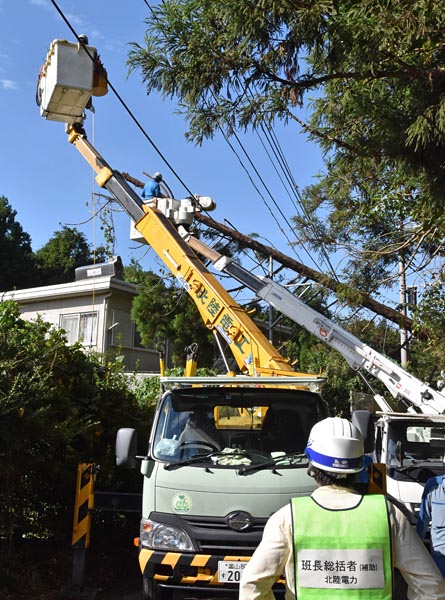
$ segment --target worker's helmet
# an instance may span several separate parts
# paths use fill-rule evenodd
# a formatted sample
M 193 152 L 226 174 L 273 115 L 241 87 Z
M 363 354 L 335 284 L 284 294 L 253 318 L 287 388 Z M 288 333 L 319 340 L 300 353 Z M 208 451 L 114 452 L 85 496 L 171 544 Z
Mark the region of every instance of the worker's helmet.
M 155 172 L 153 176 L 153 179 L 158 182 L 162 181 L 162 174 L 159 172 Z
M 323 420 L 314 425 L 310 433 L 305 452 L 312 465 L 324 471 L 336 473 L 356 473 L 362 470 L 364 450 L 362 437 L 358 428 L 345 418 L 331 417 Z

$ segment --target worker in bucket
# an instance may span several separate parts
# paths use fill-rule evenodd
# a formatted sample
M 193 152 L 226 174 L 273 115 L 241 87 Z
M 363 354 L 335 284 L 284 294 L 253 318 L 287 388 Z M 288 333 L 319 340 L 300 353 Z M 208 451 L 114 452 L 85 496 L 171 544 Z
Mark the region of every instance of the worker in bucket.
M 262 541 L 243 571 L 240 584 L 240 600 L 266 599 L 274 600 L 272 586 L 280 576 L 285 575 L 286 585 L 286 600 L 341 599 L 355 600 L 362 598 L 389 600 L 396 597 L 393 587 L 393 568 L 399 569 L 408 587 L 408 599 L 413 600 L 445 600 L 445 581 L 421 540 L 403 514 L 382 495 L 361 495 L 354 488 L 356 476 L 361 471 L 364 451 L 360 430 L 346 419 L 335 417 L 324 419 L 312 427 L 305 452 L 309 460 L 308 474 L 315 479 L 318 487 L 311 496 L 295 498 L 269 518 L 264 530 Z
M 145 200 L 149 200 L 155 197 L 158 198 L 164 197 L 164 195 L 161 191 L 160 183 L 162 182 L 162 174 L 159 172 L 155 172 L 152 179 L 147 182 L 141 192 L 141 197 Z

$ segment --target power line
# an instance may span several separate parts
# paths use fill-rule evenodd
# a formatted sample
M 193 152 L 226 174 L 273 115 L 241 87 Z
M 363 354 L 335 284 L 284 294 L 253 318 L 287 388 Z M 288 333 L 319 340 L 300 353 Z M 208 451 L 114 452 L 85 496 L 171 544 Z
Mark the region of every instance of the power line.
M 188 187 L 155 143 L 150 137 L 144 128 L 113 85 L 107 75 L 107 82 L 109 87 L 113 92 L 130 117 L 161 159 L 166 165 L 192 198 L 193 198 L 193 194 Z M 53 5 L 59 14 L 79 43 L 82 43 L 79 36 L 62 11 L 57 4 L 55 0 L 50 0 Z
M 265 198 L 254 181 L 248 169 L 224 132 L 220 125 L 219 129 L 222 134 L 225 141 L 235 155 L 240 164 L 256 191 L 263 201 L 277 225 L 279 230 L 285 237 L 295 255 L 299 258 L 294 243 L 290 240 L 282 226 L 280 224 L 275 214 L 269 206 Z M 245 148 L 238 137 L 235 132 L 234 136 L 243 152 L 267 193 L 283 218 L 288 228 L 293 231 L 292 226 L 276 201 Z M 278 157 L 276 151 L 274 153 L 281 165 L 282 171 L 286 174 L 291 189 L 295 190 L 294 195 L 298 189 L 287 162 L 275 136 L 275 148 L 279 148 L 281 157 L 281 161 Z M 284 188 L 292 200 L 291 196 L 276 166 L 268 153 L 260 136 L 258 135 L 260 141 Z M 301 240 L 296 241 L 301 245 L 311 261 L 316 265 L 316 261 L 305 247 Z M 143 0 L 155 19 L 159 20 L 155 14 L 152 7 L 148 4 L 147 0 Z M 328 258 L 326 257 L 330 269 L 334 277 L 338 278 Z M 301 207 L 301 198 L 296 197 Z M 269 147 L 273 147 L 269 139 Z M 297 205 L 294 204 L 296 210 L 298 211 Z M 262 127 L 264 133 L 266 134 L 264 127 Z M 286 168 L 282 167 L 285 163 Z
M 282 149 L 275 134 L 272 130 L 266 131 L 265 125 L 261 125 L 261 129 L 280 167 L 283 174 L 287 180 L 289 185 L 294 192 L 295 202 L 294 206 L 298 214 L 301 211 L 305 217 L 310 227 L 314 228 L 312 218 L 307 213 L 296 183 Z M 255 168 L 254 166 L 255 171 L 263 184 L 270 197 L 282 216 L 288 228 L 292 231 L 295 231 L 284 214 Z M 290 196 L 276 165 L 270 154 L 265 148 L 265 144 L 257 129 L 256 133 L 264 149 L 284 188 Z M 321 253 L 328 266 L 328 271 L 330 271 L 334 279 L 338 280 L 336 272 L 323 245 L 321 248 Z M 297 243 L 301 246 L 311 261 L 315 264 L 317 263 L 302 241 L 297 238 Z M 284 234 L 295 255 L 299 257 L 294 245 L 285 234 L 283 229 L 275 218 L 280 231 Z M 244 89 L 247 94 L 253 99 L 254 97 L 253 92 L 249 89 L 250 83 Z M 250 158 L 239 140 L 239 143 L 253 166 L 253 164 Z M 272 212 L 264 197 L 262 196 L 264 202 L 272 214 Z M 238 79 L 240 86 L 243 87 L 242 82 Z M 217 102 L 217 98 L 213 95 L 214 101 Z M 299 211 L 297 204 L 301 207 Z M 272 139 L 273 137 L 274 143 L 272 144 Z M 222 131 L 222 127 L 218 128 Z
M 148 134 L 107 76 L 107 82 L 109 87 L 113 92 L 130 117 L 156 152 L 181 184 L 187 191 L 192 198 L 194 196 L 188 187 L 155 143 Z M 274 204 L 289 228 L 292 229 L 291 225 L 282 211 L 259 172 L 238 136 L 235 132 L 235 138 L 252 168 Z M 294 245 L 289 238 L 281 225 L 254 181 L 247 168 L 243 163 L 221 128 L 225 140 L 229 145 L 237 157 L 245 171 L 258 193 L 262 198 L 272 217 L 275 221 L 279 229 L 295 253 Z M 56 0 L 51 0 L 51 2 L 67 26 L 73 34 L 80 44 L 82 42 L 76 31 L 57 4 Z M 145 0 L 144 1 L 153 14 L 153 10 Z M 90 57 L 93 61 L 95 57 Z
M 277 138 L 275 133 L 270 128 L 267 132 L 266 129 L 262 124 L 261 128 L 281 167 L 295 196 L 298 206 L 296 206 L 297 213 L 299 212 L 298 205 L 309 226 L 317 235 L 317 232 L 314 227 L 312 216 L 308 214 L 294 177 Z M 328 266 L 328 271 L 330 271 L 333 277 L 338 281 L 337 273 L 332 264 L 328 254 L 322 242 L 321 247 L 321 253 Z M 316 264 L 316 263 L 311 254 L 300 240 L 297 240 L 311 260 Z M 254 97 L 252 91 L 246 90 L 249 93 L 250 97 Z M 272 164 L 274 163 L 269 156 Z M 289 225 L 292 230 L 293 228 Z M 261 142 L 259 134 L 258 135 Z

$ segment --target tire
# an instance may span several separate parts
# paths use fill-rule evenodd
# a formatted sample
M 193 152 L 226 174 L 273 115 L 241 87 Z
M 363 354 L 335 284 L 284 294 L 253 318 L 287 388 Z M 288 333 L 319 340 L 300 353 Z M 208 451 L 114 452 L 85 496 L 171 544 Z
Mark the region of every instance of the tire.
M 147 577 L 143 577 L 142 584 L 142 599 L 145 600 L 156 600 L 155 593 L 155 585 L 152 579 L 151 579 Z

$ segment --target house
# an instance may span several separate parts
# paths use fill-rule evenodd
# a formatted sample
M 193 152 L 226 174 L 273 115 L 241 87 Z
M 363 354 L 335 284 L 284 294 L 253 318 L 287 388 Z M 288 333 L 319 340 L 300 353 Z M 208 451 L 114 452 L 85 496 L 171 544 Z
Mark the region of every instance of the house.
M 38 314 L 44 320 L 65 330 L 70 344 L 80 341 L 86 351 L 92 351 L 108 356 L 122 355 L 124 370 L 130 372 L 159 372 L 159 356 L 157 350 L 142 348 L 139 335 L 131 318 L 132 299 L 137 295 L 136 285 L 122 280 L 123 270 L 120 258 L 116 256 L 111 262 L 77 268 L 75 282 L 10 291 L 1 294 L 1 300 L 15 300 L 20 307 L 21 316 L 27 320 L 37 319 Z

